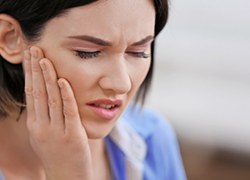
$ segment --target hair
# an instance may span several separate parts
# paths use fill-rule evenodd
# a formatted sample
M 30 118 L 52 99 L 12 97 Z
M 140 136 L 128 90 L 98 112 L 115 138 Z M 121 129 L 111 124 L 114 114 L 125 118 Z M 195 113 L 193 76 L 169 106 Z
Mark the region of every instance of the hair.
M 44 28 L 47 22 L 53 18 L 64 14 L 71 8 L 86 5 L 97 1 L 99 0 L 0 0 L 0 14 L 7 14 L 16 19 L 20 25 L 23 33 L 28 42 L 34 42 L 38 40 L 41 36 Z M 0 55 L 0 117 L 7 117 L 13 108 L 18 107 L 21 109 L 25 107 L 24 79 L 24 74 L 22 64 L 12 64 L 7 61 L 2 57 Z M 154 0 L 155 9 L 156 9 L 155 33 L 155 37 L 158 35 L 165 25 L 167 21 L 168 17 L 168 0 Z M 146 96 L 151 84 L 153 73 L 154 57 L 154 53 L 155 41 L 151 45 L 151 65 L 145 79 L 137 92 L 135 99 L 135 102 L 139 102 L 144 103 Z

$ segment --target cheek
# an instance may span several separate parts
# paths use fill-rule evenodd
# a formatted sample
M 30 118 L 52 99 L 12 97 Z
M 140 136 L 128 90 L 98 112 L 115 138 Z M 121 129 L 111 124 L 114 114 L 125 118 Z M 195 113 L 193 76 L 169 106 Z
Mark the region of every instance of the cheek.
M 52 63 L 56 72 L 58 79 L 61 78 L 63 78 L 67 80 L 70 84 L 73 90 L 73 91 L 77 89 L 79 84 L 84 81 L 85 78 L 83 77 L 89 78 L 85 76 L 87 76 L 88 72 L 86 72 L 84 68 L 81 66 L 81 62 L 80 61 L 78 62 L 71 56 L 66 55 L 68 54 L 58 53 L 51 53 L 50 51 L 46 51 L 46 55 L 45 55 Z
M 71 62 L 72 63 L 66 62 L 68 63 L 56 63 L 55 66 L 58 76 L 58 78 L 63 78 L 67 80 L 70 84 L 75 92 L 79 89 L 81 89 L 81 90 L 89 88 L 96 80 L 97 76 L 94 72 L 90 70 L 93 69 L 81 63 L 77 63 Z

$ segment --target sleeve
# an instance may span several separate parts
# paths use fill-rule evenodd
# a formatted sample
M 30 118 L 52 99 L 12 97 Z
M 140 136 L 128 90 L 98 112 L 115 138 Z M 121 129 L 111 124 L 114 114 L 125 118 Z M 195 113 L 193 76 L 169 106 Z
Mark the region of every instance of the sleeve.
M 149 175 L 145 177 L 154 177 L 153 179 L 164 180 L 186 180 L 186 177 L 182 162 L 178 144 L 174 131 L 170 124 L 163 118 L 157 114 L 151 112 L 147 117 L 154 121 L 154 127 L 151 135 L 147 137 L 146 141 L 148 149 L 146 158 Z M 145 179 L 151 179 L 147 178 Z M 151 176 L 150 174 L 151 171 Z M 152 175 L 153 172 L 153 176 Z

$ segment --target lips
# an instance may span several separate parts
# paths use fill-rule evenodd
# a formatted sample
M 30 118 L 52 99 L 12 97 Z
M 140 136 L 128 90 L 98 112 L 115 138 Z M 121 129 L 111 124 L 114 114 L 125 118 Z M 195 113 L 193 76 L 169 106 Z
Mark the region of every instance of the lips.
M 107 120 L 111 120 L 115 118 L 119 109 L 119 108 L 122 104 L 122 101 L 120 100 L 114 100 L 116 101 L 105 99 L 101 99 L 103 100 L 97 100 L 86 103 L 87 106 L 98 116 L 102 118 Z

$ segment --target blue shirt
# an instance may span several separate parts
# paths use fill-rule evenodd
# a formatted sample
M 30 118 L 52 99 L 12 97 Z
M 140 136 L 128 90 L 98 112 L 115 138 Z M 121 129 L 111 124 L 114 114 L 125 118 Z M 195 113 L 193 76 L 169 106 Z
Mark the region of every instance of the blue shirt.
M 173 130 L 169 123 L 162 117 L 151 110 L 144 108 L 140 111 L 139 109 L 133 110 L 130 106 L 121 117 L 117 124 L 105 140 L 111 166 L 113 180 L 136 180 L 140 179 L 147 180 L 185 180 L 186 178 L 176 138 Z
M 141 111 L 137 108 L 132 111 L 131 105 L 123 114 L 109 135 L 105 138 L 105 142 L 112 172 L 112 180 L 186 180 L 186 178 L 176 138 L 173 130 L 169 123 L 165 119 L 149 109 L 145 108 Z M 0 171 L 0 180 L 3 180 L 3 178 Z

